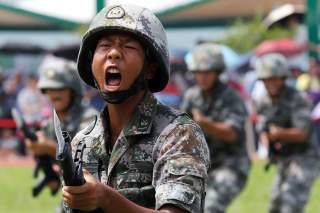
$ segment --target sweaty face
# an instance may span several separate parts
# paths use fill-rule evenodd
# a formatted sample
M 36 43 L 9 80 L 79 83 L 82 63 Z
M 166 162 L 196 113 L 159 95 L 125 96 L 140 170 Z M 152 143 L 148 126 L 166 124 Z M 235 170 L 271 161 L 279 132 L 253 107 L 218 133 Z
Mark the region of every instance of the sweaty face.
M 212 71 L 207 71 L 209 72 L 198 72 L 194 73 L 195 79 L 197 83 L 197 84 L 202 90 L 206 92 L 210 91 L 213 87 L 215 83 L 216 82 L 218 77 L 217 73 Z
M 72 92 L 70 89 L 66 88 L 64 89 L 48 89 L 46 90 L 46 94 L 48 97 L 52 105 L 57 112 L 61 112 L 66 110 L 69 105 L 71 101 Z
M 118 33 L 101 37 L 97 44 L 94 54 L 92 64 L 92 68 L 93 74 L 97 82 L 99 87 L 102 91 L 111 92 L 125 90 L 129 88 L 137 77 L 142 69 L 144 60 L 144 50 L 140 43 L 131 36 L 127 34 Z
M 277 77 L 272 77 L 274 78 L 264 79 L 263 82 L 267 91 L 269 95 L 269 96 L 274 97 L 279 97 L 280 94 L 283 88 L 285 81 L 283 78 Z

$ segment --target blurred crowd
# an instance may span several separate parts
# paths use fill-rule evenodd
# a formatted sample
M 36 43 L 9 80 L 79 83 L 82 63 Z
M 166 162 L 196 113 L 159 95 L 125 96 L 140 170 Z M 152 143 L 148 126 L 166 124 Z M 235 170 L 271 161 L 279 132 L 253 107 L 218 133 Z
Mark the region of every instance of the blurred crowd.
M 37 85 L 39 78 L 39 72 L 31 72 L 33 73 L 15 71 L 11 72 L 10 71 L 0 70 L 0 149 L 0 156 L 4 157 L 12 154 L 20 156 L 24 156 L 28 154 L 25 146 L 23 134 L 17 130 L 16 125 L 11 113 L 13 108 L 17 108 L 23 115 L 25 122 L 31 127 L 40 128 L 52 114 L 52 107 L 47 97 L 41 93 Z M 85 106 L 86 105 L 91 106 L 97 109 L 101 109 L 104 104 L 95 90 L 86 87 L 83 100 Z
M 0 145 L 2 153 L 6 153 L 6 150 L 11 150 L 20 155 L 25 155 L 26 153 L 23 141 L 20 135 L 16 133 L 16 126 L 11 115 L 11 108 L 16 107 L 22 112 L 27 123 L 34 125 L 39 125 L 51 116 L 52 112 L 52 108 L 48 100 L 40 91 L 37 87 L 38 77 L 38 72 L 29 73 L 16 71 L 11 72 L 0 70 L 0 79 L 1 83 L 0 88 Z M 260 56 L 254 53 L 244 55 L 237 58 L 228 51 L 232 51 L 229 47 L 222 46 L 226 50 L 224 56 L 226 61 L 232 61 L 226 66 L 227 71 L 221 74 L 220 78 L 239 93 L 245 102 L 250 112 L 250 118 L 253 126 L 256 118 L 255 112 L 251 105 L 252 100 L 258 99 L 264 96 L 266 92 L 262 82 L 258 80 L 254 68 L 254 62 Z M 299 53 L 287 56 L 291 72 L 291 76 L 287 79 L 287 83 L 305 94 L 313 104 L 313 110 L 310 116 L 312 120 L 318 136 L 320 139 L 320 60 L 317 58 L 307 58 L 305 50 L 301 50 Z M 170 53 L 171 75 L 170 81 L 164 90 L 156 94 L 157 100 L 179 109 L 185 91 L 196 84 L 192 73 L 187 71 L 186 61 L 188 60 L 188 51 L 184 49 L 171 49 Z M 103 103 L 97 91 L 86 87 L 83 101 L 88 105 L 93 107 L 99 110 L 103 107 Z M 252 132 L 252 136 L 248 142 L 250 153 L 254 153 L 257 148 L 258 149 L 254 131 Z M 300 60 L 300 64 L 308 64 L 308 66 L 297 66 L 297 60 Z
M 296 65 L 296 61 L 291 59 L 294 58 L 301 57 L 305 58 L 305 52 L 302 52 L 297 55 L 290 55 L 287 57 L 290 71 L 290 76 L 286 81 L 287 84 L 294 87 L 305 95 L 312 103 L 313 109 L 310 116 L 319 138 L 320 138 L 319 126 L 320 118 L 320 59 L 311 57 L 305 59 L 299 63 L 308 64 L 310 65 L 301 67 Z M 250 57 L 244 56 L 236 66 L 226 68 L 229 69 L 219 77 L 226 83 L 238 92 L 245 102 L 247 107 L 250 112 L 250 118 L 253 125 L 255 124 L 256 115 L 255 111 L 252 107 L 252 101 L 257 100 L 266 95 L 266 91 L 262 82 L 258 78 L 254 66 L 255 60 L 259 57 L 256 55 L 251 55 Z M 179 108 L 184 92 L 195 84 L 191 73 L 187 71 L 187 68 L 183 60 L 176 60 L 174 52 L 171 63 L 172 77 L 167 87 L 161 92 L 156 94 L 159 100 L 174 107 Z M 249 143 L 249 147 L 253 143 L 257 146 L 257 142 L 253 137 Z M 183 56 L 187 58 L 187 53 Z

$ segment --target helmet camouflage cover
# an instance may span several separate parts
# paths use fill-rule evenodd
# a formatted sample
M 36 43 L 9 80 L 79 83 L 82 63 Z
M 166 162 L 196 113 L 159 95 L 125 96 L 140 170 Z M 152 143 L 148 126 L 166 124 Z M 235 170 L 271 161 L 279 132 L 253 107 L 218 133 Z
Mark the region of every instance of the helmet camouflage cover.
M 152 56 L 156 59 L 160 66 L 157 71 L 154 78 L 149 81 L 149 87 L 152 92 L 161 91 L 167 84 L 169 76 L 169 58 L 166 34 L 162 25 L 158 18 L 148 9 L 133 5 L 111 5 L 113 6 L 108 6 L 101 10 L 94 18 L 88 30 L 84 35 L 82 41 L 78 57 L 78 70 L 81 78 L 89 85 L 96 88 L 91 68 L 93 56 L 98 40 L 102 35 L 115 32 L 124 32 L 129 33 L 136 37 L 145 48 L 150 51 Z
M 187 67 L 188 65 L 188 70 L 194 72 L 200 72 L 213 71 L 222 72 L 225 68 L 225 64 L 223 56 L 221 47 L 219 45 L 211 43 L 205 43 L 197 46 L 191 51 L 189 55 L 186 59 Z
M 76 65 L 74 62 L 70 61 L 60 58 L 52 56 L 46 56 L 39 67 L 39 75 L 40 75 L 37 87 L 43 92 L 47 89 L 57 89 L 70 88 L 75 94 L 82 95 L 83 91 L 83 87 L 80 79 L 76 70 Z
M 266 79 L 274 77 L 288 77 L 289 75 L 289 71 L 288 64 L 286 58 L 282 55 L 278 53 L 269 53 L 271 54 L 266 54 L 258 58 L 255 63 L 255 67 L 257 74 L 257 78 L 260 79 Z

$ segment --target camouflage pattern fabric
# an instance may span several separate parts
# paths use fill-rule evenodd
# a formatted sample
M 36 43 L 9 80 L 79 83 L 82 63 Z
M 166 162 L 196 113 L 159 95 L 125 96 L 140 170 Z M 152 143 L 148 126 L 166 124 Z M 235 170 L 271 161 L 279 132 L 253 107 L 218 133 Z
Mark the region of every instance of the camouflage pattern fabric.
M 318 176 L 320 171 L 319 164 L 319 160 L 311 157 L 307 157 L 303 156 L 296 156 L 289 159 L 284 159 L 280 160 L 277 164 L 277 172 L 274 178 L 273 186 L 272 191 L 270 199 L 269 213 L 304 213 L 304 208 L 309 198 L 310 190 L 314 182 Z
M 205 208 L 204 212 L 209 213 L 224 213 L 227 208 L 232 201 L 241 191 L 244 187 L 246 183 L 247 178 L 240 173 L 235 171 L 233 169 L 226 167 L 220 167 L 212 170 L 208 175 L 208 180 L 209 178 L 208 184 L 205 202 Z
M 203 202 L 205 194 L 205 181 L 210 160 L 208 148 L 201 130 L 186 114 L 178 112 L 157 102 L 155 98 L 151 93 L 147 92 L 144 98 L 138 105 L 132 117 L 125 128 L 121 132 L 112 148 L 109 141 L 109 121 L 107 108 L 101 113 L 100 117 L 96 123 L 88 127 L 89 131 L 85 130 L 77 134 L 72 143 L 73 152 L 79 143 L 83 141 L 86 145 L 83 157 L 84 167 L 93 175 L 103 183 L 112 187 L 118 191 L 131 201 L 148 208 L 159 209 L 163 206 L 169 204 L 185 210 L 189 212 L 197 213 L 202 212 Z
M 286 86 L 281 93 L 280 97 L 277 104 L 271 102 L 269 95 L 256 104 L 258 113 L 260 117 L 265 117 L 271 113 L 268 112 L 276 107 L 281 107 L 283 111 L 287 113 L 286 116 L 288 117 L 290 126 L 286 126 L 285 128 L 298 128 L 309 132 L 309 137 L 304 143 L 306 144 L 303 150 L 284 156 L 279 156 L 277 162 L 277 173 L 274 180 L 270 204 L 270 212 L 274 213 L 279 212 L 283 213 L 296 212 L 298 213 L 303 212 L 303 209 L 308 199 L 310 189 L 315 179 L 319 174 L 319 163 L 315 163 L 319 161 L 319 146 L 318 144 L 310 122 L 310 116 L 311 104 L 299 93 L 295 90 Z M 262 123 L 257 124 L 263 129 L 264 124 Z M 289 146 L 294 144 L 287 142 L 286 145 Z M 260 119 L 261 122 L 269 118 Z M 280 117 L 277 119 L 284 119 Z
M 207 195 L 205 203 L 206 212 L 224 212 L 227 206 L 237 194 L 241 191 L 245 184 L 250 167 L 250 163 L 246 149 L 245 141 L 246 137 L 244 128 L 247 115 L 246 109 L 243 102 L 237 93 L 223 83 L 219 81 L 214 88 L 211 96 L 204 98 L 201 89 L 197 86 L 190 88 L 185 94 L 181 108 L 183 110 L 191 114 L 192 109 L 198 109 L 207 117 L 215 121 L 223 122 L 230 125 L 238 133 L 238 139 L 233 144 L 229 144 L 219 139 L 207 134 L 205 136 L 209 147 L 211 160 L 211 169 L 209 172 Z

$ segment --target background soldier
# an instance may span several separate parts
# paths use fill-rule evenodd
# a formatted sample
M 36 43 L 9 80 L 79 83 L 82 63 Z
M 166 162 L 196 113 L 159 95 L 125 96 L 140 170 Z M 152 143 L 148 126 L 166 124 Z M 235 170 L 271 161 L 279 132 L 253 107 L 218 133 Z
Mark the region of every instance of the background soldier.
M 230 203 L 243 188 L 245 185 L 250 166 L 250 162 L 247 154 L 245 142 L 246 136 L 244 128 L 247 115 L 245 105 L 236 92 L 220 81 L 219 76 L 225 68 L 225 64 L 221 50 L 219 46 L 214 44 L 202 44 L 192 49 L 190 58 L 187 62 L 188 68 L 194 75 L 197 85 L 188 90 L 183 98 L 182 109 L 189 113 L 204 131 L 210 151 L 211 159 L 211 168 L 209 172 L 208 187 L 205 202 L 205 212 L 211 213 L 224 212 Z
M 56 111 L 60 119 L 61 119 L 62 129 L 69 132 L 72 138 L 79 130 L 85 127 L 94 120 L 94 118 L 97 113 L 95 109 L 87 107 L 82 104 L 83 86 L 82 86 L 76 70 L 76 64 L 70 61 L 52 56 L 47 56 L 39 67 L 40 77 L 38 83 L 38 87 L 41 91 L 41 92 L 47 96 L 52 106 Z M 38 139 L 37 143 L 31 143 L 31 141 L 27 141 L 27 146 L 36 156 L 45 155 L 50 155 L 54 160 L 56 153 L 56 139 L 52 117 L 45 122 L 45 124 L 41 131 L 37 132 Z M 60 183 L 49 183 L 50 188 L 55 188 L 60 187 Z
M 310 122 L 310 110 L 311 104 L 295 90 L 289 87 L 285 83 L 285 79 L 289 76 L 289 71 L 286 59 L 281 54 L 267 54 L 258 59 L 256 63 L 256 69 L 258 78 L 262 80 L 269 94 L 256 103 L 257 111 L 259 115 L 260 137 L 260 141 L 269 147 L 269 156 L 271 161 L 276 161 L 277 169 L 277 173 L 274 179 L 269 212 L 274 213 L 289 213 L 293 212 L 298 213 L 303 212 L 304 207 L 308 199 L 310 189 L 319 172 L 319 149 Z
M 82 141 L 87 145 L 83 156 L 84 166 L 88 171 L 83 172 L 87 183 L 81 186 L 64 186 L 63 193 L 64 200 L 71 208 L 89 211 L 100 207 L 106 212 L 165 212 L 169 213 L 190 212 L 197 213 L 202 211 L 202 201 L 204 197 L 205 180 L 209 163 L 209 152 L 201 129 L 185 114 L 174 110 L 158 102 L 151 92 L 157 92 L 162 90 L 168 82 L 169 74 L 169 61 L 166 34 L 159 20 L 147 9 L 131 5 L 116 5 L 107 7 L 97 14 L 83 38 L 78 60 L 78 68 L 81 78 L 89 85 L 98 89 L 101 95 L 107 103 L 98 120 L 85 130 L 76 135 L 72 143 L 73 152 Z

